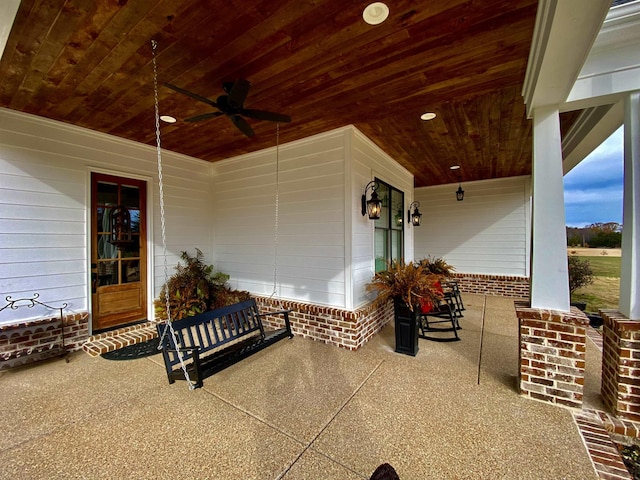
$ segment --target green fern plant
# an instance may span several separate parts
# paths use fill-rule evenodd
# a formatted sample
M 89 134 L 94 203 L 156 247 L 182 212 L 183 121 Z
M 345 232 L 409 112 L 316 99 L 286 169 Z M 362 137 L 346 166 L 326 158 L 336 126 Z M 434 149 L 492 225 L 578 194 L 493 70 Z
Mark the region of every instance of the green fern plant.
M 419 261 L 419 264 L 428 271 L 434 274 L 440 275 L 444 277 L 451 277 L 455 271 L 454 267 L 446 262 L 443 257 L 433 257 L 429 256 Z
M 442 275 L 434 273 L 425 268 L 418 262 L 412 262 L 406 263 L 402 260 L 394 261 L 387 264 L 387 269 L 376 273 L 371 282 L 366 286 L 366 290 L 377 294 L 374 304 L 381 305 L 394 298 L 400 298 L 412 311 L 417 304 L 428 302 L 435 302 L 442 297 L 442 290 L 438 285 L 442 279 Z

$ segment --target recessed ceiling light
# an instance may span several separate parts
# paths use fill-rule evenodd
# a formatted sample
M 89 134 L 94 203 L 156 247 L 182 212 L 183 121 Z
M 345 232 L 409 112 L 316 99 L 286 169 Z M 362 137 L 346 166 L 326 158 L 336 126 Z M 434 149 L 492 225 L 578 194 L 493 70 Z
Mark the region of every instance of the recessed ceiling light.
M 387 5 L 381 2 L 376 2 L 369 5 L 364 9 L 363 14 L 363 18 L 366 23 L 372 25 L 376 25 L 380 24 L 385 21 L 388 17 L 389 13 L 389 9 Z
M 168 115 L 163 115 L 159 117 L 160 119 L 161 120 L 167 123 L 176 123 L 177 119 L 173 117 Z
M 461 168 L 460 165 L 453 165 L 451 166 L 450 167 L 451 170 L 456 170 Z
M 428 112 L 423 114 L 422 114 L 420 118 L 425 121 L 431 120 L 435 118 L 436 116 L 436 114 L 432 112 Z

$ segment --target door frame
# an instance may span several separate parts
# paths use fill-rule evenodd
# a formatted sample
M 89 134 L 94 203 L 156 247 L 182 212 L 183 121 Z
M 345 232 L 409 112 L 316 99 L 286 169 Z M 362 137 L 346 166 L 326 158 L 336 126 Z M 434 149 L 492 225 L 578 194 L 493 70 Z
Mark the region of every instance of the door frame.
M 92 239 L 91 208 L 92 194 L 91 190 L 92 182 L 91 177 L 93 173 L 109 175 L 137 180 L 146 182 L 146 226 L 147 230 L 146 241 L 147 285 L 146 298 L 147 316 L 149 320 L 155 319 L 154 303 L 155 279 L 154 240 L 153 210 L 154 212 L 153 195 L 155 191 L 155 178 L 123 171 L 92 167 L 88 167 L 86 173 L 85 203 L 86 227 L 85 241 L 86 255 L 86 287 L 87 309 L 89 316 L 89 335 L 93 335 L 93 322 L 91 317 L 93 309 L 93 298 L 91 286 L 91 245 Z

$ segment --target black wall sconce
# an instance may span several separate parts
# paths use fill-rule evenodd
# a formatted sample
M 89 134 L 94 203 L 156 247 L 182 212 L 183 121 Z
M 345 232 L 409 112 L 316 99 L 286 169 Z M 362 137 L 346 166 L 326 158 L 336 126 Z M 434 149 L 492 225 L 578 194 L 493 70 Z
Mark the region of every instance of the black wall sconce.
M 414 226 L 420 226 L 422 214 L 419 211 L 419 209 L 420 203 L 416 201 L 412 203 L 411 202 L 408 212 L 408 222 Z M 415 207 L 412 214 L 411 209 L 412 207 Z
M 459 184 L 459 187 L 457 191 L 456 192 L 456 197 L 457 201 L 463 201 L 464 197 L 464 191 L 461 187 L 461 184 Z
M 132 243 L 132 234 L 131 219 L 129 210 L 123 206 L 116 206 L 110 213 L 111 233 L 109 243 L 119 248 L 127 244 Z
M 362 214 L 363 216 L 368 214 L 368 218 L 374 220 L 379 219 L 381 214 L 382 205 L 382 201 L 378 197 L 376 190 L 379 186 L 376 181 L 370 181 L 365 188 L 365 192 L 362 196 Z M 366 195 L 369 188 L 372 191 L 370 200 L 366 200 Z

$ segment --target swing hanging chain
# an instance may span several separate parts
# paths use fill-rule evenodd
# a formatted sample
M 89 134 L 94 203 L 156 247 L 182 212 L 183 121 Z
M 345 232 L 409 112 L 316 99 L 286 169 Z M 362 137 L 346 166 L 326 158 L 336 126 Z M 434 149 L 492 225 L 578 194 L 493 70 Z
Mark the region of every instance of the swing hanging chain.
M 274 240 L 274 267 L 273 290 L 269 298 L 277 297 L 280 310 L 285 310 L 278 292 L 278 281 L 277 277 L 278 267 L 278 249 L 279 217 L 279 122 L 276 125 L 276 175 L 275 184 L 275 217 Z
M 279 122 L 276 125 L 276 167 L 275 190 L 275 215 L 274 238 L 274 268 L 273 291 L 271 297 L 277 296 L 277 291 L 278 249 L 279 211 Z
M 166 286 L 169 276 L 168 269 L 166 239 L 166 231 L 164 201 L 164 195 L 162 165 L 161 146 L 159 105 L 158 90 L 156 56 L 157 41 L 151 39 L 152 53 L 153 75 L 154 98 L 155 118 L 156 144 L 158 175 L 159 195 L 161 226 L 162 248 L 164 263 L 164 277 Z M 195 388 L 195 383 L 191 381 L 187 369 L 182 352 L 178 347 L 178 343 L 177 336 L 173 328 L 171 320 L 170 299 L 167 291 L 166 294 L 166 304 L 167 320 L 160 339 L 158 349 L 161 349 L 168 331 L 169 331 L 185 378 L 191 391 Z
M 166 230 L 165 219 L 164 198 L 163 177 L 161 153 L 161 141 L 160 130 L 158 89 L 157 80 L 157 73 L 156 54 L 157 42 L 151 39 L 152 47 L 153 78 L 154 86 L 154 98 L 155 120 L 156 144 L 158 172 L 158 178 L 160 206 L 161 230 L 164 262 L 164 276 L 165 280 L 169 278 L 168 269 L 166 243 Z M 166 295 L 166 309 L 168 322 L 171 318 L 170 305 L 169 297 Z

